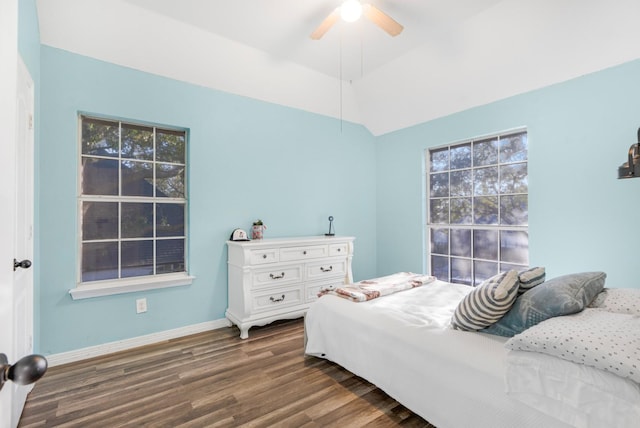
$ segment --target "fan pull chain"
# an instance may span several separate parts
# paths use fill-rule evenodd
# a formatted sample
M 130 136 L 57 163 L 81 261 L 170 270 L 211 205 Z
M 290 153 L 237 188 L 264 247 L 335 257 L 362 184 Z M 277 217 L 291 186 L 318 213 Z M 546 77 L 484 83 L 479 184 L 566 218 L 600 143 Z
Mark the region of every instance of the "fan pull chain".
M 342 47 L 343 39 L 342 27 L 340 30 L 339 47 L 339 80 L 340 80 L 339 84 L 340 106 L 340 128 L 341 134 L 343 131 L 343 77 L 342 73 L 343 63 L 343 59 L 342 57 L 343 51 Z
M 363 49 L 364 39 L 363 34 L 362 25 L 360 25 L 360 52 L 360 62 L 361 74 L 360 78 L 362 79 L 364 76 L 364 67 L 363 63 L 364 63 L 363 57 L 364 57 Z

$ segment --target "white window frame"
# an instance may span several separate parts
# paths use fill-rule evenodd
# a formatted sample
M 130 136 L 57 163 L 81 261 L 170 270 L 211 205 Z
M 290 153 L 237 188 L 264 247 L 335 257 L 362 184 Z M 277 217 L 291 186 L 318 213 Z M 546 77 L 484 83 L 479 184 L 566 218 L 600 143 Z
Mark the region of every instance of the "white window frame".
M 79 113 L 78 118 L 78 147 L 77 211 L 78 218 L 77 223 L 77 278 L 76 287 L 68 291 L 74 300 L 171 287 L 190 285 L 195 278 L 188 274 L 188 218 L 189 204 L 187 195 L 188 183 L 188 174 L 185 172 L 185 198 L 164 198 L 158 199 L 155 195 L 152 197 L 87 195 L 82 194 L 81 172 L 82 168 L 82 118 L 110 121 L 118 124 L 120 128 L 124 125 L 144 126 L 154 128 L 154 163 L 153 173 L 155 178 L 155 140 L 156 130 L 185 131 L 185 170 L 188 170 L 188 159 L 187 155 L 188 139 L 188 130 L 169 126 L 152 124 L 138 121 L 132 121 L 92 114 Z M 184 230 L 185 272 L 179 272 L 159 274 L 155 272 L 156 264 L 155 243 L 154 247 L 154 274 L 142 276 L 82 282 L 82 204 L 87 201 L 112 202 L 136 202 L 153 203 L 171 202 L 184 203 L 185 209 Z M 163 239 L 155 236 L 151 239 L 155 242 Z M 124 242 L 119 235 L 117 242 Z M 122 267 L 118 259 L 118 270 Z M 121 187 L 120 176 L 118 182 Z M 118 157 L 109 159 L 122 159 Z
M 529 144 L 528 131 L 526 127 L 520 127 L 504 131 L 455 142 L 427 148 L 424 152 L 425 157 L 424 162 L 425 168 L 424 183 L 426 183 L 425 196 L 426 213 L 425 224 L 425 265 L 428 269 L 429 274 L 433 275 L 433 267 L 431 261 L 431 228 L 448 228 L 450 231 L 455 229 L 462 230 L 471 230 L 471 247 L 473 253 L 473 230 L 497 230 L 499 235 L 501 231 L 522 231 L 528 233 L 528 224 L 523 226 L 515 225 L 506 225 L 476 224 L 472 220 L 472 224 L 452 224 L 450 219 L 448 224 L 431 224 L 430 202 L 431 176 L 431 161 L 430 152 L 434 150 L 453 147 L 470 143 L 473 148 L 473 142 L 479 142 L 494 138 L 506 137 L 514 134 L 523 133 L 527 134 L 527 170 L 529 163 Z M 503 263 L 509 265 L 512 263 L 501 262 L 501 247 L 498 243 L 498 250 L 497 261 L 477 258 L 472 253 L 470 257 L 455 256 L 451 254 L 451 235 L 449 235 L 449 250 L 446 256 L 449 260 L 449 281 L 452 281 L 451 263 L 451 259 L 465 259 L 471 261 L 471 282 L 470 286 L 474 286 L 473 281 L 475 274 L 474 261 L 483 261 L 496 262 L 500 267 Z M 474 209 L 473 204 L 474 194 L 471 195 L 472 205 L 472 214 Z M 498 220 L 500 217 L 500 204 L 498 204 Z M 506 165 L 510 163 L 499 163 L 495 166 Z M 476 167 L 472 165 L 470 169 L 473 171 Z M 530 191 L 527 188 L 527 200 Z M 447 171 L 457 171 L 450 168 Z M 449 213 L 451 213 L 451 206 L 449 206 Z M 435 256 L 443 256 L 436 253 Z M 451 200 L 451 195 L 447 198 Z M 502 268 L 497 270 L 501 272 Z

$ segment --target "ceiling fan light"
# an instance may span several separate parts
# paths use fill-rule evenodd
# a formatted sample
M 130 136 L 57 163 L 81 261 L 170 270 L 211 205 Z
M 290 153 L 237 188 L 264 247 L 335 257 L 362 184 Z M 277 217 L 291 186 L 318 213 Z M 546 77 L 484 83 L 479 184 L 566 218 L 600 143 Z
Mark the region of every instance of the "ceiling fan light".
M 341 17 L 344 21 L 349 22 L 353 22 L 357 20 L 361 17 L 362 13 L 362 4 L 357 0 L 347 0 L 342 4 L 340 12 Z

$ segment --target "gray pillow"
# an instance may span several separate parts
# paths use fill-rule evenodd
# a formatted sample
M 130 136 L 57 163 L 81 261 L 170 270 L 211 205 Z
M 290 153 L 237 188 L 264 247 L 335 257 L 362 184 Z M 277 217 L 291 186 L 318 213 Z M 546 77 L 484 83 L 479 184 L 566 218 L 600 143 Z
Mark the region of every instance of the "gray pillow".
M 605 272 L 584 272 L 557 277 L 547 281 L 531 289 L 518 297 L 509 311 L 496 323 L 480 331 L 482 332 L 502 336 L 511 337 L 522 332 L 528 328 L 552 317 L 576 313 L 581 311 L 594 300 L 604 287 L 606 276 Z

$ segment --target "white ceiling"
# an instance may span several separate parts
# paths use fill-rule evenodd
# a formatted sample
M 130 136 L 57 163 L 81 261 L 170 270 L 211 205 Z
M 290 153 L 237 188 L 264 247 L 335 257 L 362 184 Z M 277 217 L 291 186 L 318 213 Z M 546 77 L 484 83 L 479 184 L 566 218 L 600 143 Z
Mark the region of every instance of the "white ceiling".
M 41 43 L 147 72 L 233 93 L 360 123 L 379 135 L 626 62 L 640 57 L 640 26 L 635 23 L 640 15 L 640 0 L 373 0 L 369 1 L 406 27 L 398 37 L 391 37 L 366 19 L 352 24 L 339 22 L 319 41 L 310 40 L 309 35 L 341 0 L 38 0 Z
M 291 61 L 339 79 L 341 73 L 340 50 L 342 43 L 342 79 L 355 80 L 417 47 L 438 34 L 438 27 L 444 28 L 459 23 L 501 1 L 499 0 L 373 0 L 373 3 L 407 27 L 400 37 L 393 38 L 364 18 L 353 24 L 340 21 L 319 41 L 310 40 L 309 35 L 342 0 L 237 0 L 233 1 L 187 0 L 126 0 L 132 4 L 168 16 L 216 35 L 239 42 L 267 53 L 277 60 Z

